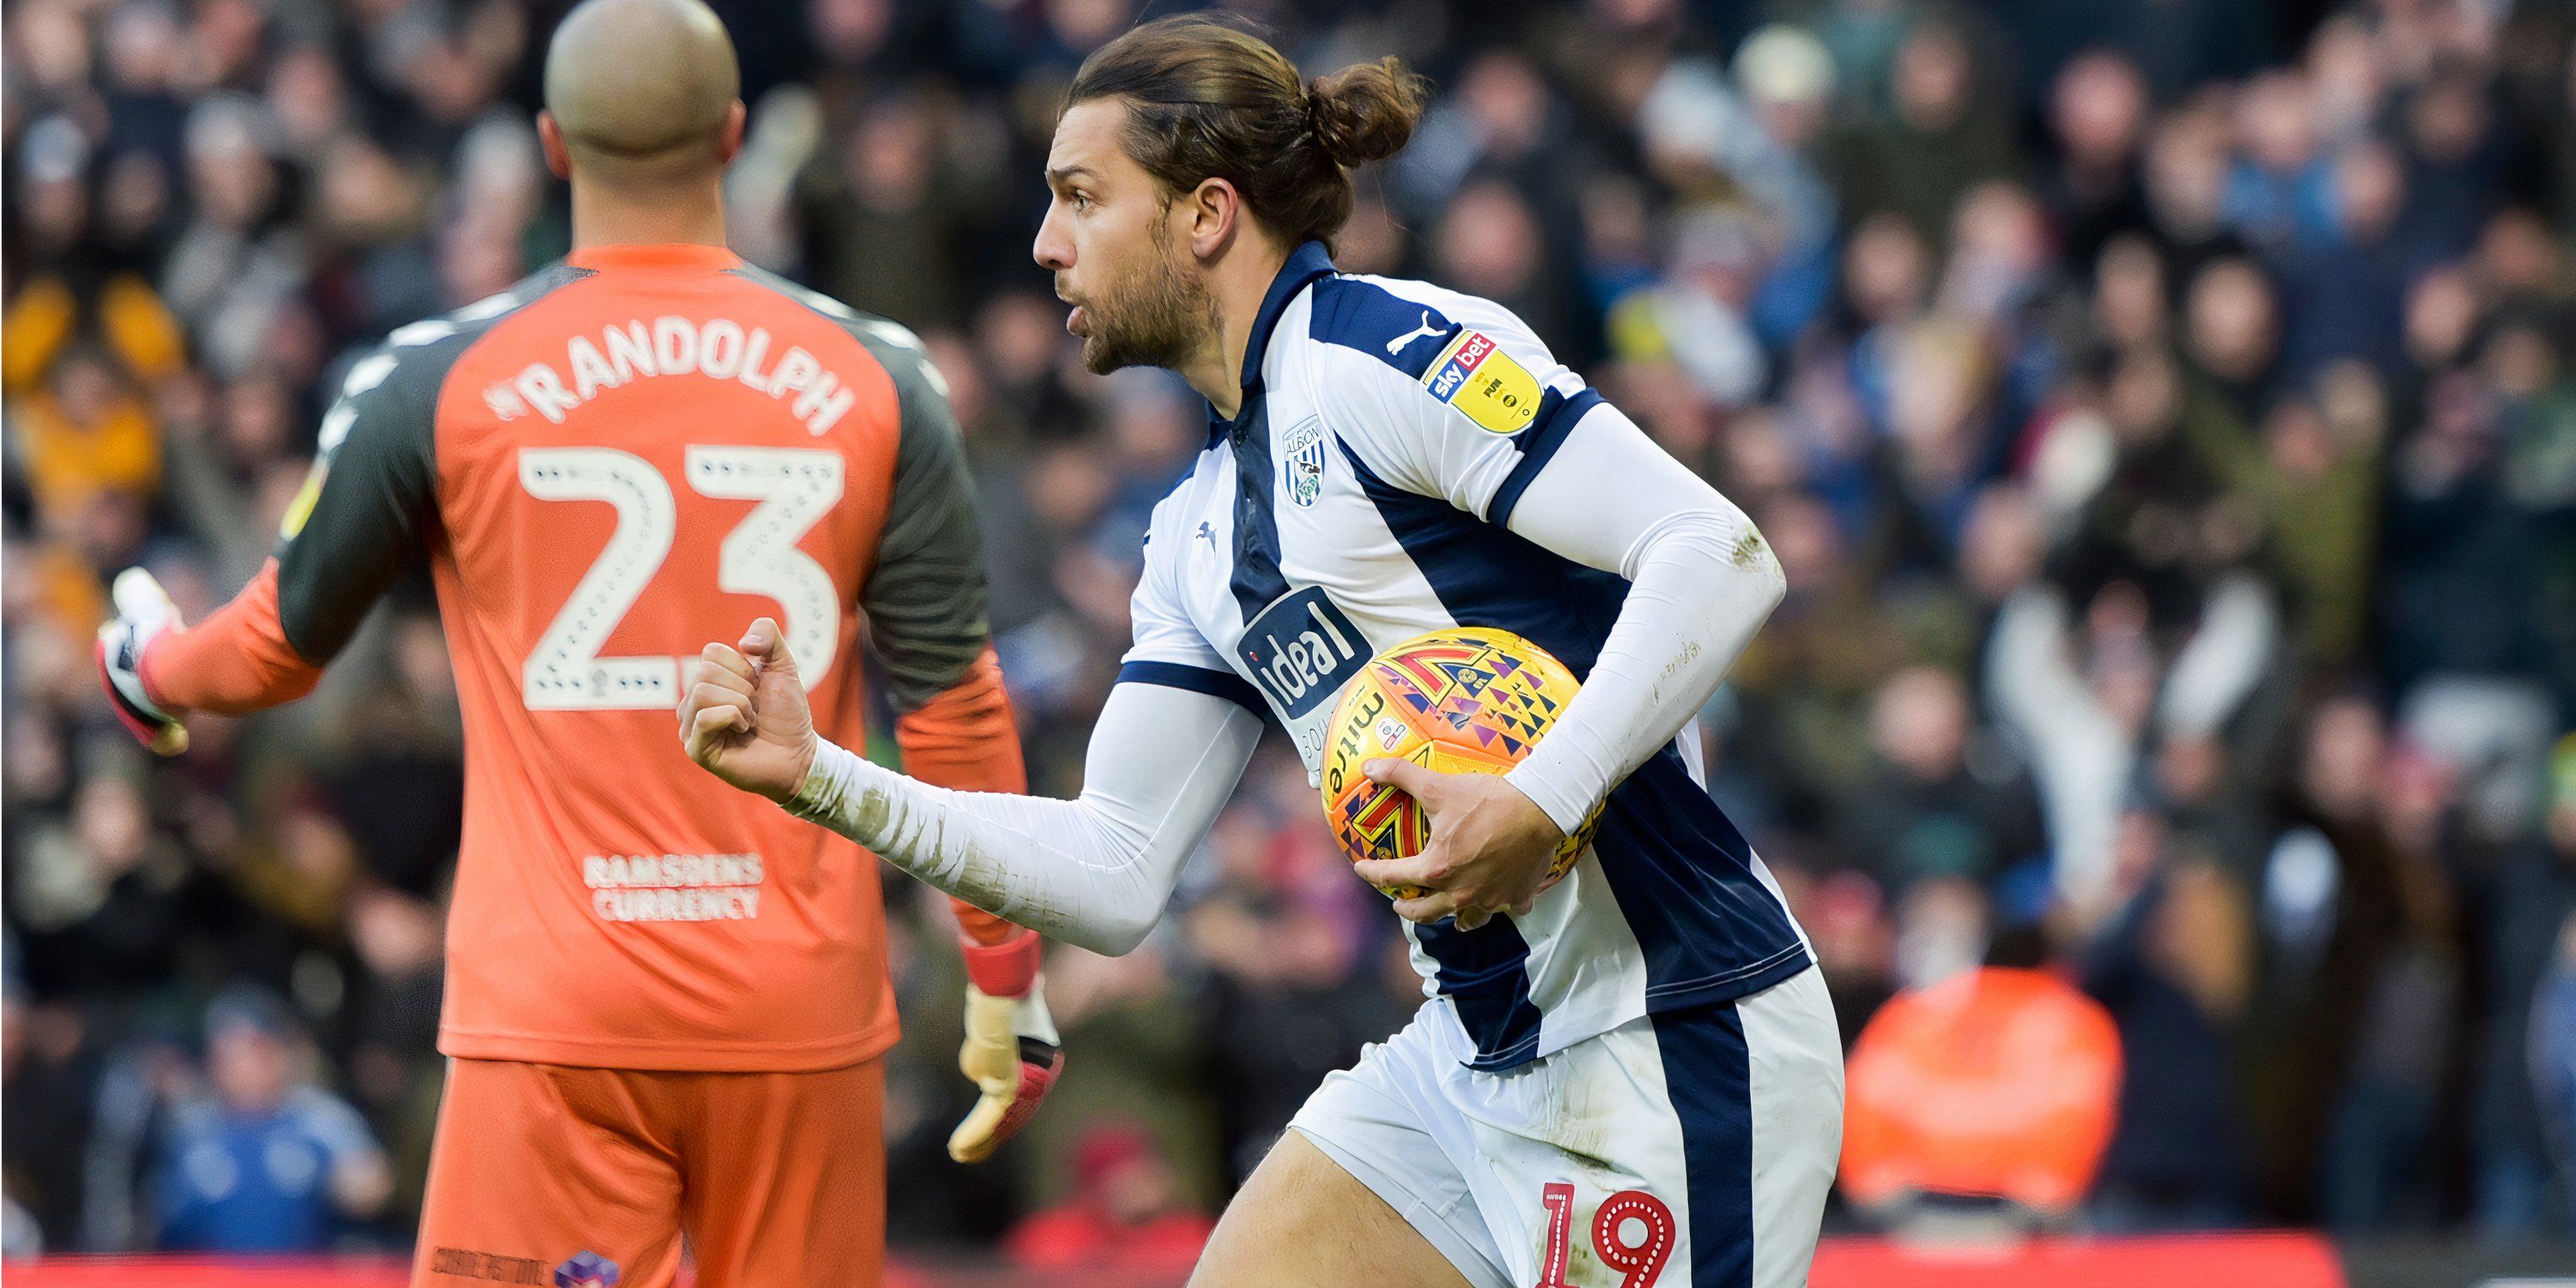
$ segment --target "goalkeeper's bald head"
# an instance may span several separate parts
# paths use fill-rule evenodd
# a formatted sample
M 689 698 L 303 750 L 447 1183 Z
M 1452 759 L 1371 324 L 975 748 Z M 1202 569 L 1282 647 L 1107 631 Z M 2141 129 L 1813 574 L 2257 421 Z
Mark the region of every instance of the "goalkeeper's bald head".
M 721 171 L 739 145 L 741 129 L 740 79 L 734 47 L 720 20 L 701 0 L 584 0 L 563 19 L 552 37 L 544 67 L 544 100 L 572 175 L 616 189 L 647 190 L 706 181 Z

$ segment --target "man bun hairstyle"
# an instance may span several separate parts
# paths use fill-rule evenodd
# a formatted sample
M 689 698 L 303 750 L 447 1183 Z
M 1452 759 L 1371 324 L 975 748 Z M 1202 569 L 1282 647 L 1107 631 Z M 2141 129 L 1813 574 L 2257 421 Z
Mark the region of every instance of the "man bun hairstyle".
M 1349 168 L 1392 157 L 1409 141 L 1422 113 L 1426 83 L 1392 56 L 1307 81 L 1277 49 L 1253 32 L 1200 16 L 1174 16 L 1143 23 L 1094 52 L 1081 66 L 1066 94 L 1065 107 L 1100 99 L 1121 99 L 1130 106 L 1125 151 L 1172 193 L 1188 192 L 1210 177 L 1232 183 L 1253 216 L 1291 245 L 1308 240 L 1330 241 L 1350 217 L 1356 195 Z
M 1389 56 L 1374 64 L 1358 64 L 1309 82 L 1307 91 L 1312 127 L 1320 144 L 1339 164 L 1347 168 L 1391 158 L 1409 142 L 1422 112 L 1425 86 L 1422 78 L 1407 71 L 1397 57 Z

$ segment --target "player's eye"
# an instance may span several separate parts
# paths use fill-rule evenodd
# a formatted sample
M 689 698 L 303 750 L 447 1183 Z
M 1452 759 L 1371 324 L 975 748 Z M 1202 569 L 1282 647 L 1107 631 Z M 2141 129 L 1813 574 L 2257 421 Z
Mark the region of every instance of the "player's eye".
M 1087 212 L 1093 203 L 1089 195 L 1085 193 L 1077 192 L 1071 195 L 1071 201 L 1077 212 Z

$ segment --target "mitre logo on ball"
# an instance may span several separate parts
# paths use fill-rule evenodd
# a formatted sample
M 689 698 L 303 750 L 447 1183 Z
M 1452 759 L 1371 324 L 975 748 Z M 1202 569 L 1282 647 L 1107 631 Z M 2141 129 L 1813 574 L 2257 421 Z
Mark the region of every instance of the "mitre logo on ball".
M 1560 714 L 1579 686 L 1568 667 L 1537 644 L 1507 631 L 1480 626 L 1437 629 L 1393 646 L 1360 667 L 1327 727 L 1328 745 L 1320 782 L 1329 829 L 1352 860 L 1401 858 L 1420 852 L 1430 838 L 1430 819 L 1410 794 L 1369 780 L 1359 768 L 1371 758 L 1400 758 L 1436 771 L 1503 773 L 1524 758 Z M 1546 879 L 1552 884 L 1571 868 L 1589 844 L 1599 815 L 1598 807 L 1560 846 Z M 1393 898 L 1417 897 L 1417 888 L 1386 888 Z

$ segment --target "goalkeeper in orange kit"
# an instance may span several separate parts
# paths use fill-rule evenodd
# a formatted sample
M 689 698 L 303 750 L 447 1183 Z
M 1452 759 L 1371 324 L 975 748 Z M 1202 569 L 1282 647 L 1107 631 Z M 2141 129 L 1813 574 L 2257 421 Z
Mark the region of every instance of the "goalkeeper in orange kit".
M 681 670 L 704 641 L 752 614 L 776 614 L 806 658 L 816 720 L 851 740 L 861 719 L 861 633 L 876 647 L 909 771 L 958 789 L 1023 791 L 1020 751 L 987 636 L 978 530 L 945 387 L 911 334 L 760 273 L 726 250 L 720 180 L 744 129 L 732 44 L 699 0 L 590 0 L 565 18 L 548 52 L 541 133 L 550 163 L 573 184 L 573 253 L 504 294 L 401 330 L 355 366 L 321 429 L 322 456 L 273 562 L 207 622 L 186 630 L 147 573 L 123 574 L 98 663 L 119 715 L 157 751 L 183 750 L 187 712 L 243 713 L 303 696 L 385 588 L 421 560 L 432 567 L 464 714 L 467 793 L 452 909 L 440 1049 L 451 1058 L 414 1267 L 416 1283 L 557 1282 L 660 1288 L 677 1274 L 685 1235 L 703 1285 L 876 1284 L 883 1270 L 882 1054 L 897 1037 L 874 858 L 751 797 L 713 790 L 668 735 Z M 971 981 L 964 1065 L 984 1094 L 950 1144 L 961 1160 L 981 1159 L 1021 1123 L 1062 1065 L 1038 986 L 1036 936 L 960 904 Z

